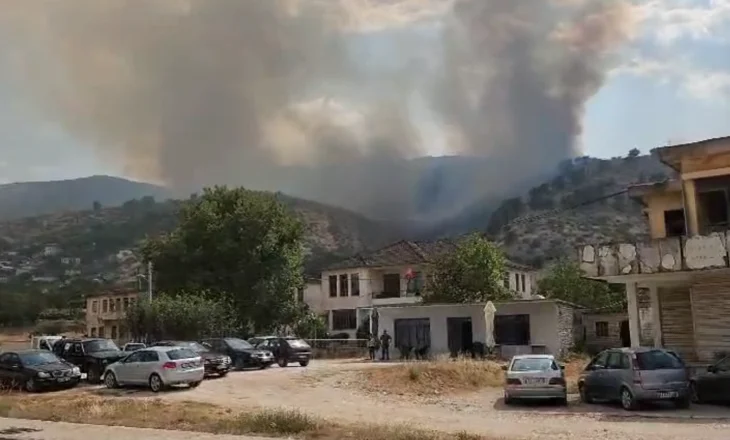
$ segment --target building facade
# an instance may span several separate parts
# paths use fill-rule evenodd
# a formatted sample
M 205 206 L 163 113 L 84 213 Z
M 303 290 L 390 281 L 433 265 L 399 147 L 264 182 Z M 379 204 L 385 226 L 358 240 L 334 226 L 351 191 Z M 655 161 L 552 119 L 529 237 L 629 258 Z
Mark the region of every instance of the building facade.
M 86 334 L 90 337 L 108 338 L 117 341 L 127 341 L 131 339 L 131 335 L 127 329 L 125 323 L 127 310 L 134 305 L 139 299 L 139 291 L 121 290 L 123 291 L 110 291 L 88 296 L 86 300 Z
M 682 145 L 659 148 L 652 151 L 661 161 L 676 171 L 677 179 L 658 183 L 639 185 L 629 188 L 629 195 L 644 205 L 651 232 L 651 239 L 643 242 L 607 244 L 585 244 L 578 249 L 578 257 L 582 268 L 588 277 L 626 285 L 630 339 L 631 346 L 641 345 L 641 336 L 647 319 L 651 320 L 652 345 L 674 350 L 690 362 L 706 363 L 725 353 L 730 353 L 730 273 L 728 240 L 730 227 L 730 136 Z M 651 316 L 641 317 L 639 293 L 642 288 L 649 292 Z
M 421 298 L 429 268 L 438 257 L 455 250 L 456 246 L 452 241 L 446 240 L 427 242 L 401 241 L 372 252 L 355 256 L 339 262 L 329 267 L 322 273 L 319 297 L 313 295 L 305 300 L 313 310 L 326 315 L 330 333 L 346 333 L 352 337 L 356 335 L 358 327 L 370 332 L 373 311 L 381 307 L 397 305 L 417 304 L 421 302 Z M 506 287 L 513 291 L 516 297 L 526 299 L 532 298 L 536 282 L 536 272 L 531 267 L 508 262 L 504 282 Z

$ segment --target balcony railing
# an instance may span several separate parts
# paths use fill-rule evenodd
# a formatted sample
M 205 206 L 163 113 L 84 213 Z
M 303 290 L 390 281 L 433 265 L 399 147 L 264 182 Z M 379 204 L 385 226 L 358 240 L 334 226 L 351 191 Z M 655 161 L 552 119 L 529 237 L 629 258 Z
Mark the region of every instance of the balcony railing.
M 729 268 L 729 253 L 730 231 L 725 231 L 690 237 L 671 237 L 635 243 L 589 244 L 578 247 L 578 260 L 583 271 L 590 277 L 602 277 L 703 270 L 725 268 Z
M 420 297 L 420 292 L 416 291 L 402 291 L 398 292 L 381 292 L 373 293 L 373 298 L 376 299 L 403 298 L 401 297 Z

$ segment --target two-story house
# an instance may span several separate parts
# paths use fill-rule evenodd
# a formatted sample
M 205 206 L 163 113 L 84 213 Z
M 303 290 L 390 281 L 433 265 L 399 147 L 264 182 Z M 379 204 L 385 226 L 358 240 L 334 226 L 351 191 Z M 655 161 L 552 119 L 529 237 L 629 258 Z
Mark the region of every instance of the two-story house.
M 130 339 L 130 335 L 125 325 L 126 313 L 129 308 L 134 306 L 140 295 L 139 291 L 122 289 L 123 290 L 107 291 L 100 293 L 87 296 L 86 303 L 86 334 L 91 337 L 109 338 L 118 341 L 125 341 Z
M 637 185 L 629 188 L 629 195 L 644 205 L 652 239 L 638 243 L 584 244 L 578 251 L 581 267 L 589 277 L 626 285 L 631 346 L 639 346 L 642 326 L 636 292 L 643 288 L 649 291 L 654 346 L 674 349 L 690 362 L 709 362 L 722 353 L 730 353 L 730 273 L 728 247 L 730 224 L 730 137 L 654 149 L 651 153 L 677 172 L 677 179 L 651 184 Z
M 452 241 L 440 240 L 428 242 L 402 241 L 371 252 L 354 256 L 331 265 L 322 273 L 321 284 L 321 293 L 317 299 L 310 297 L 305 300 L 313 310 L 325 314 L 328 318 L 330 333 L 347 333 L 353 337 L 359 327 L 371 331 L 372 313 L 377 307 L 420 303 L 428 268 L 438 257 L 455 250 L 456 246 Z M 504 280 L 505 286 L 514 291 L 517 297 L 528 299 L 532 297 L 533 289 L 536 284 L 536 272 L 529 267 L 508 262 Z

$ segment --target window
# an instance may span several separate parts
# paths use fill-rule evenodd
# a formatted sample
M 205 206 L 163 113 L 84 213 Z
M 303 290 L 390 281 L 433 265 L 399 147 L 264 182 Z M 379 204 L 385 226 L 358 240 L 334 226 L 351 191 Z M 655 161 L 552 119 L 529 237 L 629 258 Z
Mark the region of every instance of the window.
M 383 297 L 400 297 L 400 274 L 383 274 Z
M 336 297 L 337 295 L 337 277 L 336 275 L 333 275 L 329 276 L 329 289 L 330 297 Z
M 112 299 L 110 299 L 109 302 L 109 312 L 114 312 L 115 310 L 115 301 Z
M 129 302 L 130 304 L 129 298 L 124 298 L 123 301 L 123 307 L 125 311 L 129 308 Z
M 430 320 L 427 318 L 419 319 L 398 319 L 394 320 L 394 346 L 397 348 L 409 347 L 419 349 L 419 348 L 430 347 L 431 343 L 430 334 Z
M 111 339 L 117 339 L 117 326 L 112 326 L 111 329 Z
M 599 353 L 591 362 L 588 367 L 589 368 L 595 367 L 604 368 L 607 366 L 607 362 L 609 353 L 608 351 L 604 351 L 604 352 Z
M 134 307 L 134 306 L 136 302 L 136 298 L 129 298 L 129 303 L 130 307 Z
M 606 366 L 609 369 L 629 369 L 628 361 L 628 357 L 624 354 L 620 352 L 610 352 L 608 355 Z
M 304 289 L 303 287 L 299 287 L 297 291 L 297 301 L 301 303 L 302 302 L 304 302 Z
M 674 237 L 681 236 L 685 234 L 685 217 L 683 208 L 678 210 L 672 210 L 664 211 L 665 232 L 667 237 Z
M 520 359 L 515 359 L 510 368 L 510 371 L 521 372 L 543 371 L 542 372 L 553 370 L 554 371 L 559 369 L 552 359 L 548 358 L 518 358 Z
M 117 298 L 115 301 L 116 305 L 116 309 L 117 311 L 121 311 L 121 298 Z
M 354 273 L 350 275 L 351 293 L 352 296 L 359 296 L 360 294 L 359 274 L 358 273 Z
M 407 293 L 411 293 L 419 296 L 424 286 L 424 276 L 422 272 L 413 272 L 412 278 L 408 280 L 407 287 Z
M 189 359 L 199 357 L 193 350 L 185 348 L 173 350 L 167 352 L 168 359 L 174 360 Z M 158 353 L 153 353 L 156 355 Z
M 503 276 L 503 283 L 505 288 L 508 289 L 510 288 L 510 273 L 506 271 L 505 272 Z
M 103 327 L 99 327 L 98 332 L 98 337 L 100 338 L 104 338 L 105 336 L 105 328 Z
M 595 323 L 595 333 L 596 337 L 602 337 L 604 338 L 609 336 L 609 326 L 608 322 L 603 321 L 599 321 Z
M 347 274 L 343 274 L 339 276 L 340 282 L 340 296 L 343 297 L 348 296 L 349 289 L 348 288 L 348 276 Z
M 640 370 L 679 369 L 685 368 L 679 358 L 678 358 L 673 355 L 661 350 L 649 350 L 651 351 L 641 352 L 636 354 L 636 360 Z
M 725 190 L 714 190 L 710 191 L 697 193 L 699 208 L 704 224 L 712 230 L 713 227 L 722 226 L 726 226 L 728 222 L 728 206 L 726 192 Z
M 97 328 L 93 327 L 92 327 L 90 332 L 90 336 L 92 337 L 96 337 L 97 335 Z
M 102 313 L 107 313 L 108 311 L 108 302 L 105 298 L 102 302 Z
M 516 288 L 515 286 L 515 291 L 520 291 L 520 279 L 519 274 L 515 273 L 515 282 Z
M 341 310 L 332 310 L 332 326 L 333 330 L 351 330 L 356 329 L 357 325 L 356 313 L 356 309 L 345 309 Z
M 142 360 L 144 351 L 137 351 L 127 357 L 123 362 L 126 363 L 130 363 L 141 362 Z
M 499 345 L 530 345 L 530 322 L 529 315 L 524 314 L 522 315 L 499 315 L 495 316 L 495 342 Z
M 95 300 L 93 301 L 92 302 L 92 312 L 94 313 L 98 313 L 98 302 L 99 301 Z
M 520 275 L 521 279 L 521 291 L 524 292 L 526 291 L 526 288 L 525 275 L 523 274 Z

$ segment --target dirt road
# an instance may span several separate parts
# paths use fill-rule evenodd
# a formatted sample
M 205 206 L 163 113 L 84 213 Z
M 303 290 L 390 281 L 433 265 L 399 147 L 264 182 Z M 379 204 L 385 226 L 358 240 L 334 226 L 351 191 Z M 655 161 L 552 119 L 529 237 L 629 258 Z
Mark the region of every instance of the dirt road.
M 154 396 L 165 399 L 202 401 L 230 407 L 252 407 L 297 408 L 314 415 L 342 422 L 402 423 L 445 431 L 462 430 L 514 439 L 530 439 L 535 438 L 596 440 L 621 438 L 629 440 L 657 439 L 668 440 L 727 440 L 730 429 L 730 409 L 703 406 L 683 411 L 660 409 L 628 414 L 621 409 L 598 405 L 586 406 L 574 401 L 567 408 L 551 407 L 506 408 L 501 402 L 501 392 L 497 390 L 456 397 L 434 396 L 417 400 L 396 395 L 363 393 L 353 384 L 358 380 L 358 369 L 378 367 L 364 364 L 316 361 L 307 368 L 294 367 L 230 373 L 227 378 L 207 381 L 197 389 L 174 391 Z M 82 391 L 113 396 L 121 395 L 139 398 L 152 398 L 149 392 L 129 391 L 91 390 Z
M 78 440 L 84 438 L 98 440 L 222 440 L 272 440 L 269 438 L 205 434 L 189 432 L 117 427 L 98 426 L 50 422 L 45 422 L 0 418 L 0 440 Z

